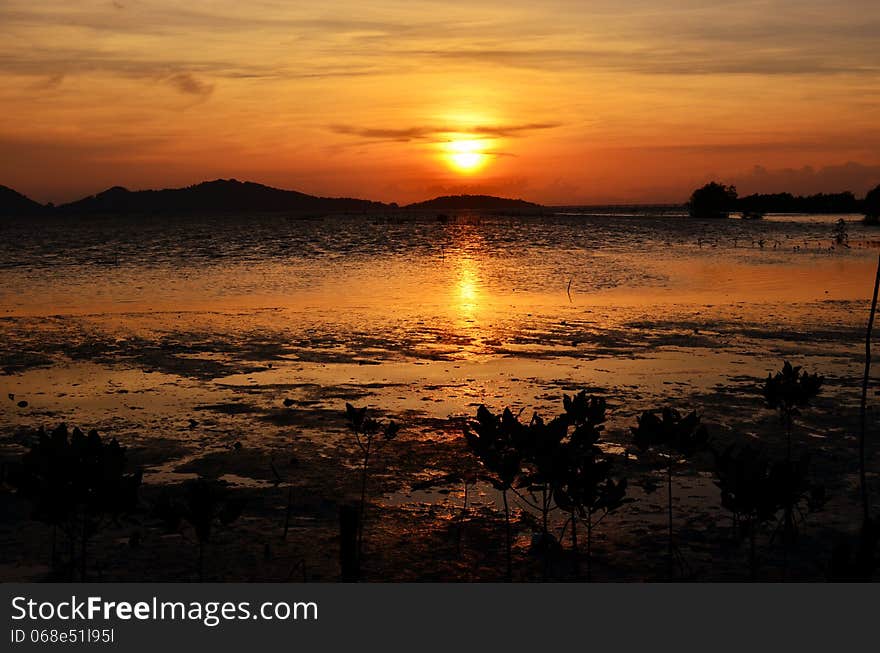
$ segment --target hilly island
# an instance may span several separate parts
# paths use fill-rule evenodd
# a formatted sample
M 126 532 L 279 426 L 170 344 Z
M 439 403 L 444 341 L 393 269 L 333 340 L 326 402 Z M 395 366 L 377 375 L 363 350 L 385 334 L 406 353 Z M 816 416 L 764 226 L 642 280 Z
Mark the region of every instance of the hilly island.
M 118 186 L 78 200 L 56 206 L 49 204 L 43 205 L 10 188 L 0 185 L 0 216 L 73 215 L 88 215 L 105 214 L 122 215 L 188 213 L 199 214 L 207 213 L 282 212 L 314 214 L 386 212 L 390 210 L 425 211 L 459 211 L 464 210 L 538 212 L 543 208 L 539 205 L 519 199 L 509 199 L 484 195 L 466 195 L 446 196 L 405 206 L 354 198 L 319 197 L 295 191 L 278 189 L 257 183 L 232 179 L 217 179 L 182 188 L 132 191 Z

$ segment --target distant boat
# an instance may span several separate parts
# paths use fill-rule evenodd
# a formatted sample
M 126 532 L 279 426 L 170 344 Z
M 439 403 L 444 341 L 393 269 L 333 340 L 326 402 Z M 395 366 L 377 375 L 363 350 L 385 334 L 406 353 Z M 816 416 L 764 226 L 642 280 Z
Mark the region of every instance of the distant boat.
M 741 219 L 746 220 L 760 220 L 764 218 L 764 213 L 759 211 L 743 211 L 742 214 Z

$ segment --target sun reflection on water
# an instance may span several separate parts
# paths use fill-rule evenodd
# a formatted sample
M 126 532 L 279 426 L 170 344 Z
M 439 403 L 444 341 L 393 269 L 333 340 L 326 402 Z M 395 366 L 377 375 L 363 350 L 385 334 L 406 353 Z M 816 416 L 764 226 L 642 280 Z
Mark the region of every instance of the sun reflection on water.
M 462 314 L 473 314 L 477 306 L 480 293 L 478 272 L 479 272 L 477 264 L 473 259 L 465 256 L 460 258 L 458 262 L 458 276 L 457 285 L 459 301 L 459 312 Z

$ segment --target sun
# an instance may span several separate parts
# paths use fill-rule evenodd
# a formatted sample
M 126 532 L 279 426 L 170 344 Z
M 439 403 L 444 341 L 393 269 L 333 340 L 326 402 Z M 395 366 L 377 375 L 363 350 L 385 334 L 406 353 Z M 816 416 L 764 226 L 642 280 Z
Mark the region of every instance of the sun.
M 465 174 L 471 174 L 478 171 L 488 163 L 490 156 L 486 151 L 487 143 L 483 140 L 472 138 L 452 139 L 444 144 L 444 156 L 449 165 L 458 172 Z

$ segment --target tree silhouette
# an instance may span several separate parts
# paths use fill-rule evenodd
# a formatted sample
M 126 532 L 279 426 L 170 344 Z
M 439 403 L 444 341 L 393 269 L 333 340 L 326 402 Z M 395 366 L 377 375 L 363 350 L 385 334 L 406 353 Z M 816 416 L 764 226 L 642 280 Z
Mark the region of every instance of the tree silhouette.
M 696 218 L 726 218 L 734 207 L 737 199 L 737 192 L 735 186 L 727 186 L 713 181 L 694 191 L 691 196 L 688 206 L 690 215 Z
M 870 224 L 880 224 L 880 184 L 869 191 L 866 195 L 863 202 L 863 208 L 865 216 L 865 223 Z

